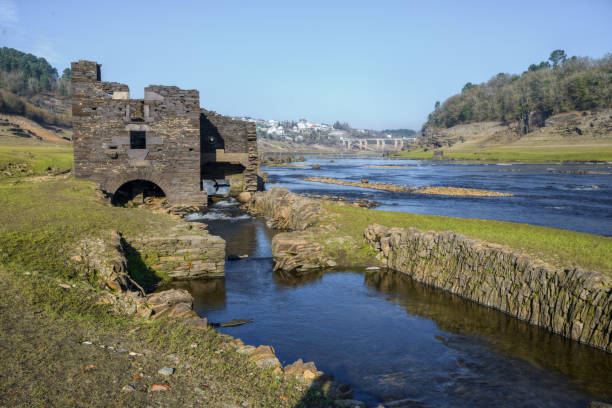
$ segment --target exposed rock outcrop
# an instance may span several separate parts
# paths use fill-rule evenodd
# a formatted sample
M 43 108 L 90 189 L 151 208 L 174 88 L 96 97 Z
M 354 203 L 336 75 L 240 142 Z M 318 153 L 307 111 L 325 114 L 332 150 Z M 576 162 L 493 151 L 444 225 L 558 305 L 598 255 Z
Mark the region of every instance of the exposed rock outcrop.
M 271 249 L 275 263 L 274 270 L 288 272 L 299 275 L 319 269 L 329 267 L 322 255 L 321 245 L 315 240 L 314 236 L 318 229 L 309 229 L 302 231 L 279 233 L 272 238 Z
M 255 193 L 245 208 L 250 212 L 265 216 L 268 220 L 269 224 L 274 228 L 288 230 L 301 231 L 316 224 L 318 220 L 325 212 L 320 202 L 300 196 L 284 188 L 274 188 L 269 191 Z
M 364 234 L 371 247 L 382 254 L 382 261 L 390 268 L 408 275 L 417 281 L 437 287 L 495 309 L 580 342 L 612 352 L 612 279 L 598 273 L 585 271 L 579 268 L 557 268 L 499 245 L 475 241 L 453 232 L 422 232 L 416 229 L 390 228 L 374 224 L 366 229 Z
M 334 184 L 355 187 L 372 189 L 395 192 L 411 193 L 431 195 L 466 196 L 491 197 L 504 197 L 513 196 L 513 194 L 479 189 L 457 187 L 429 186 L 417 188 L 404 185 L 396 185 L 388 183 L 371 183 L 366 179 L 362 179 L 358 182 L 344 180 L 325 177 L 306 177 L 305 180 L 330 184 Z
M 443 149 L 453 151 L 464 144 L 470 144 L 475 148 L 491 148 L 515 143 L 523 139 L 540 140 L 548 145 L 559 143 L 565 144 L 569 141 L 579 138 L 581 142 L 589 144 L 598 143 L 609 138 L 612 133 L 612 109 L 607 108 L 581 112 L 575 111 L 546 117 L 539 112 L 532 112 L 524 116 L 521 120 L 510 123 L 498 122 L 481 122 L 461 124 L 448 128 L 439 128 L 427 127 L 423 129 L 423 134 L 418 140 L 419 147 L 427 149 Z
M 75 250 L 75 254 L 72 258 L 78 271 L 87 278 L 89 282 L 93 283 L 102 288 L 109 288 L 116 291 L 121 291 L 129 289 L 133 284 L 129 279 L 127 261 L 122 241 L 122 235 L 117 231 L 110 231 L 106 238 L 88 238 L 82 241 Z
M 271 245 L 272 254 L 275 261 L 274 271 L 288 272 L 296 275 L 301 275 L 311 271 L 334 266 L 334 262 L 326 259 L 322 253 L 322 247 L 318 239 L 323 232 L 336 227 L 330 225 L 322 226 L 316 226 L 326 214 L 321 201 L 301 196 L 283 188 L 275 188 L 269 191 L 255 193 L 251 200 L 245 207 L 251 213 L 265 216 L 268 220 L 268 224 L 274 228 L 293 231 L 276 234 L 272 240 Z

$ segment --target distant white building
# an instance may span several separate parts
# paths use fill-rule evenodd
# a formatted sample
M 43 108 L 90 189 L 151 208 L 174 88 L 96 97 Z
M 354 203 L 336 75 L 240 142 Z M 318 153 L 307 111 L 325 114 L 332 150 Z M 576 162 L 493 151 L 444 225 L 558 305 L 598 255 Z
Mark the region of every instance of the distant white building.
M 270 126 L 266 131 L 267 134 L 273 136 L 271 135 L 278 136 L 283 136 L 284 134 L 284 130 L 283 126 Z
M 340 138 L 344 138 L 348 137 L 348 132 L 343 130 L 333 130 L 328 133 L 328 135 L 331 137 Z

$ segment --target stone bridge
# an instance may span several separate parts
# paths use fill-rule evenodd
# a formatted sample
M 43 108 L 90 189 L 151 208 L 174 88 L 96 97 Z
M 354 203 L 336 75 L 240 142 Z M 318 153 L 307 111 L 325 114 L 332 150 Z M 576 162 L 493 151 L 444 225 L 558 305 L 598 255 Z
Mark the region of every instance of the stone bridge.
M 388 152 L 401 151 L 405 145 L 416 143 L 416 138 L 377 138 L 355 139 L 350 139 L 346 138 L 341 140 L 343 145 L 343 149 L 350 150 L 356 149 L 362 151 L 370 150 L 382 152 Z

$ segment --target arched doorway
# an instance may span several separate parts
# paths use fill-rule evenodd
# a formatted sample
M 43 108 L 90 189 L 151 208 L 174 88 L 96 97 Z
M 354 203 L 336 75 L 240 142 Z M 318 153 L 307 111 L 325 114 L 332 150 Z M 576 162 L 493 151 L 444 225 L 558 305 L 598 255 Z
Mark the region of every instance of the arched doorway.
M 136 179 L 123 184 L 114 192 L 112 199 L 112 204 L 118 206 L 124 206 L 129 202 L 133 202 L 136 204 L 140 204 L 144 203 L 146 198 L 151 197 L 165 197 L 166 195 L 164 191 L 156 184 L 150 181 Z

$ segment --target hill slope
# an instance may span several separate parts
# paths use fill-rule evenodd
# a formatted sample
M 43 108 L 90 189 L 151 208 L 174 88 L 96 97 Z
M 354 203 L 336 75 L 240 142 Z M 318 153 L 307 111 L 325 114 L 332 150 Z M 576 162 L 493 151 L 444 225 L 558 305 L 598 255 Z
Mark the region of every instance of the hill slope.
M 401 152 L 397 157 L 412 158 L 432 158 L 434 149 L 442 150 L 445 158 L 481 160 L 510 160 L 536 162 L 549 161 L 612 161 L 612 109 L 602 109 L 593 111 L 569 112 L 552 116 L 546 120 L 544 126 L 525 134 L 516 131 L 514 127 L 499 121 L 491 121 L 457 125 L 447 129 L 427 128 L 420 141 L 421 149 Z

